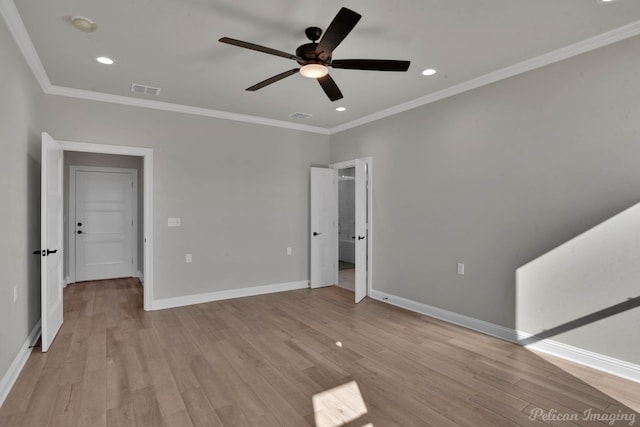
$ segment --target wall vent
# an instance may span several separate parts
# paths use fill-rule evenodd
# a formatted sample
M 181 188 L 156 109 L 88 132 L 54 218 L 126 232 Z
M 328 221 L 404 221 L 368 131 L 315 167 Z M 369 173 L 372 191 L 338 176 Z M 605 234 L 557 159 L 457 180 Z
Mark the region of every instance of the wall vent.
M 161 88 L 153 87 L 134 83 L 131 86 L 131 91 L 135 93 L 139 93 L 144 94 L 158 96 L 160 92 Z
M 299 119 L 306 119 L 312 117 L 312 115 L 307 113 L 299 112 L 295 112 L 289 115 L 290 118 Z

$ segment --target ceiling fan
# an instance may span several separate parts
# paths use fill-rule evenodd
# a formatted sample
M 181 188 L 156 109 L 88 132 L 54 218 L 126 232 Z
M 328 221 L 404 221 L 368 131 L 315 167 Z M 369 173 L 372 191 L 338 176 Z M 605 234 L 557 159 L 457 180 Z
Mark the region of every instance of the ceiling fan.
M 309 78 L 316 78 L 324 91 L 331 101 L 335 101 L 344 97 L 333 79 L 328 73 L 328 67 L 359 70 L 382 71 L 407 71 L 411 61 L 371 59 L 352 59 L 332 60 L 332 54 L 334 50 L 352 30 L 360 19 L 361 15 L 349 9 L 343 7 L 339 11 L 323 35 L 321 29 L 317 27 L 310 27 L 305 30 L 305 34 L 311 42 L 298 47 L 295 54 L 293 54 L 251 43 L 226 37 L 219 38 L 220 42 L 294 60 L 302 66 L 276 75 L 258 83 L 246 89 L 248 91 L 255 91 L 297 73 Z

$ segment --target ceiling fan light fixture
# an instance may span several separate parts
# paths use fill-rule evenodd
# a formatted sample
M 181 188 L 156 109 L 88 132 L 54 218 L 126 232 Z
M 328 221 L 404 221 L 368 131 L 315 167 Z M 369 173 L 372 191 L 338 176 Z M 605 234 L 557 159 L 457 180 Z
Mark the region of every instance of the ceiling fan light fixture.
M 323 77 L 327 75 L 329 71 L 327 67 L 321 64 L 306 64 L 300 68 L 300 74 L 305 77 L 310 78 L 319 78 Z

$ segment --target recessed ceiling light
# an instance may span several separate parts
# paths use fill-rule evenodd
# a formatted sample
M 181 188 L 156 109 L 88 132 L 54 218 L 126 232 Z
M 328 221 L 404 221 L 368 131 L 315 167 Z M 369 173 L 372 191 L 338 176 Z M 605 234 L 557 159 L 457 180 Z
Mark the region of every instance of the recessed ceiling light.
M 82 16 L 72 16 L 71 21 L 75 28 L 81 31 L 86 32 L 94 32 L 97 28 L 97 24 L 90 19 Z
M 344 107 L 338 107 L 337 106 L 336 111 L 341 112 L 346 111 L 346 108 Z
M 428 68 L 423 71 L 422 72 L 423 75 L 427 76 L 431 76 L 436 74 L 437 72 L 438 71 L 432 68 Z
M 102 64 L 106 65 L 110 65 L 114 64 L 114 60 L 108 57 L 102 56 L 96 58 L 96 61 Z

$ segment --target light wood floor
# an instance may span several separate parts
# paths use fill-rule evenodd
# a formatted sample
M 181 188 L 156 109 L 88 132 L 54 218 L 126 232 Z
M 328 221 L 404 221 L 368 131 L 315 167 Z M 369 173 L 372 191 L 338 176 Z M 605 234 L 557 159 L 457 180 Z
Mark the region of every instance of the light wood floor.
M 353 294 L 337 287 L 297 291 L 224 301 L 153 312 L 142 311 L 142 289 L 135 281 L 122 279 L 69 285 L 65 291 L 65 323 L 48 354 L 34 351 L 0 412 L 0 426 L 278 426 L 427 426 L 577 425 L 608 426 L 609 421 L 584 420 L 584 410 L 602 416 L 627 416 L 613 425 L 629 425 L 631 415 L 639 425 L 640 415 L 628 406 L 640 407 L 640 385 L 538 355 L 516 345 L 367 299 L 357 306 L 352 303 Z M 529 418 L 536 408 L 577 419 L 567 422 Z

